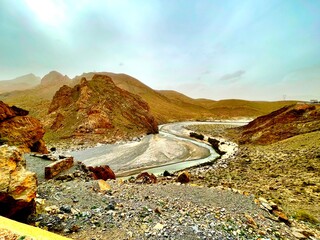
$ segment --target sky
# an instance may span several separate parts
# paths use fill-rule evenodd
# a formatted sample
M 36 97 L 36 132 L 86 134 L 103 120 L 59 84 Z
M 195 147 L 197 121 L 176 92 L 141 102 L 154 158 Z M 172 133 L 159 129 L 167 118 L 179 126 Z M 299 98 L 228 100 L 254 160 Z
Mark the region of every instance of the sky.
M 233 98 L 253 100 L 277 100 L 292 99 L 301 100 L 320 99 L 320 0 L 133 0 L 0 0 L 0 79 L 6 80 L 30 73 L 42 77 L 50 71 L 55 70 L 67 75 L 71 78 L 84 72 L 103 71 L 129 74 L 155 89 L 177 90 L 193 98 L 207 98 L 215 100 Z

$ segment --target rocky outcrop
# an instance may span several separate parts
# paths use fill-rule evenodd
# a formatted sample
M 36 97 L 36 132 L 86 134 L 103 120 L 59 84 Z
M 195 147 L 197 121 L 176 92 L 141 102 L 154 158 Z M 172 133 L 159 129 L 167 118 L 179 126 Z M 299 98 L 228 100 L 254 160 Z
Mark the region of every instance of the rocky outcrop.
M 28 116 L 28 111 L 19 108 L 14 106 L 10 107 L 6 104 L 0 101 L 0 145 L 6 144 L 11 145 L 17 146 L 27 153 L 31 151 L 35 152 L 48 153 L 44 142 L 42 139 L 45 132 L 39 120 Z
M 37 179 L 35 173 L 30 172 L 25 169 L 26 163 L 21 154 L 16 147 L 10 147 L 6 145 L 0 147 L 0 215 L 21 221 L 25 221 L 30 214 L 34 212 L 35 208 L 35 200 L 37 188 Z
M 259 117 L 254 120 L 247 125 L 243 127 L 239 128 L 240 132 L 240 143 L 248 143 L 267 144 L 275 142 L 292 137 L 296 135 L 312 132 L 320 130 L 320 105 L 312 104 L 298 104 L 294 105 L 288 106 L 282 108 L 267 115 Z
M 142 100 L 139 96 L 135 95 L 117 87 L 113 82 L 110 77 L 103 75 L 95 75 L 90 82 L 83 78 L 81 79 L 81 83 L 72 88 L 66 85 L 60 88 L 54 96 L 49 108 L 50 120 L 48 123 L 47 128 L 55 133 L 60 139 L 70 137 L 80 139 L 90 139 L 90 141 L 99 141 L 113 137 L 122 137 L 130 134 L 135 135 L 139 134 L 158 133 L 158 128 L 157 123 L 154 118 L 150 113 L 148 104 Z

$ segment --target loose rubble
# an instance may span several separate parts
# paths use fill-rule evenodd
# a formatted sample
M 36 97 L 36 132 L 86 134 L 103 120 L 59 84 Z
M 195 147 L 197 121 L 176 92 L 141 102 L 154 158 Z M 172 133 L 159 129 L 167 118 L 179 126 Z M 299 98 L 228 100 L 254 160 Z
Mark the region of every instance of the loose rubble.
M 125 182 L 121 180 L 114 180 L 100 183 L 101 180 L 86 181 L 80 177 L 70 181 L 49 180 L 45 183 L 40 184 L 38 194 L 38 214 L 29 219 L 37 226 L 65 235 L 74 239 L 107 239 L 111 237 L 118 239 L 259 239 L 295 239 L 289 226 L 281 222 L 270 218 L 270 213 L 262 209 L 254 203 L 254 198 L 232 191 L 215 188 L 208 188 L 192 185 L 182 185 L 172 182 L 161 181 L 156 184 L 140 184 Z

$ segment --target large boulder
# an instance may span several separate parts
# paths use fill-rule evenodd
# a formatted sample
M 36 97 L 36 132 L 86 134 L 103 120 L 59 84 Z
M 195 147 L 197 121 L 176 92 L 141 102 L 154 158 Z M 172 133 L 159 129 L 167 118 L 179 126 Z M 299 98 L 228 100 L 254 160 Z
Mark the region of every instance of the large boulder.
M 91 173 L 92 171 L 92 178 L 96 180 L 100 179 L 105 180 L 112 179 L 116 179 L 116 177 L 114 173 L 111 168 L 107 165 L 103 165 L 105 166 L 94 166 L 96 167 L 89 166 L 88 169 Z
M 37 179 L 36 174 L 26 170 L 25 168 L 26 164 L 25 160 L 22 156 L 22 153 L 15 147 L 11 147 L 7 145 L 2 145 L 4 146 L 0 146 L 0 215 L 20 221 L 25 221 L 29 215 L 35 211 L 35 200 L 37 188 Z
M 32 117 L 28 116 L 28 111 L 22 109 L 14 106 L 11 107 L 1 101 L 0 102 L 0 145 L 6 144 L 11 145 L 17 146 L 25 152 L 31 152 L 29 151 L 37 152 L 46 153 L 48 152 L 44 142 L 42 138 L 43 138 L 45 132 L 39 120 Z

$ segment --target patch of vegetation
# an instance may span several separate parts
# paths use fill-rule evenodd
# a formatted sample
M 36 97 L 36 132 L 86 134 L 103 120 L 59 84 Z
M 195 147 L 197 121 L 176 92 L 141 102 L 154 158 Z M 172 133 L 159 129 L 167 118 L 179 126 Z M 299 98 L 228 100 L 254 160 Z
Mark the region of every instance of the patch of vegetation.
M 297 210 L 294 216 L 296 219 L 301 221 L 308 222 L 314 224 L 320 223 L 318 222 L 320 221 L 309 212 L 305 210 Z

